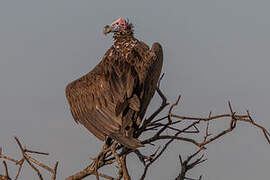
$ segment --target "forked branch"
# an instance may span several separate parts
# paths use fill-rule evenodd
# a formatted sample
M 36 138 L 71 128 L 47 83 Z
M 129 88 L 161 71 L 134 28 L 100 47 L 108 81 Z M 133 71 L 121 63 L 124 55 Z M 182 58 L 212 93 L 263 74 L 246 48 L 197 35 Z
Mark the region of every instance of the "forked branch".
M 22 167 L 25 161 L 26 161 L 31 168 L 36 172 L 40 180 L 43 180 L 43 177 L 38 168 L 39 167 L 44 169 L 51 173 L 51 180 L 55 180 L 57 171 L 58 162 L 56 162 L 55 166 L 53 169 L 37 160 L 30 156 L 28 153 L 36 154 L 41 155 L 48 155 L 50 154 L 31 150 L 23 147 L 21 143 L 17 137 L 14 137 L 15 140 L 21 152 L 22 157 L 20 160 L 16 160 L 8 156 L 3 155 L 2 152 L 2 148 L 0 151 L 0 159 L 5 159 L 13 163 L 18 166 L 17 172 L 15 177 L 14 178 L 10 178 L 8 174 L 8 170 L 6 162 L 4 160 L 3 162 L 6 170 L 5 171 L 5 176 L 1 175 L 0 174 L 0 178 L 12 179 L 16 180 L 18 179 L 22 169 Z

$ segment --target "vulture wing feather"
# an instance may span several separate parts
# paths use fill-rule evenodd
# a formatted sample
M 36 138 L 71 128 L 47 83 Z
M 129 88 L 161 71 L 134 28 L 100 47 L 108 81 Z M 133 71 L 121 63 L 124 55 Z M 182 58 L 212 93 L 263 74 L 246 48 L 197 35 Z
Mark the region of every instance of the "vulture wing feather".
M 119 67 L 115 66 L 119 64 L 119 59 L 112 55 L 114 48 L 112 47 L 107 52 L 100 63 L 89 73 L 67 85 L 66 90 L 66 96 L 69 103 L 71 111 L 75 121 L 83 125 L 98 138 L 104 142 L 106 136 L 116 139 L 121 143 L 131 148 L 142 146 L 139 140 L 132 137 L 128 137 L 123 131 L 123 120 L 124 112 L 128 106 L 132 94 L 131 92 L 135 87 L 138 76 L 132 74 L 132 65 L 127 63 L 122 68 L 119 72 Z M 117 112 L 119 104 L 123 106 L 120 110 L 120 112 Z M 126 107 L 122 105 L 127 104 Z M 117 69 L 118 72 L 114 71 Z M 137 104 L 139 103 L 137 99 Z

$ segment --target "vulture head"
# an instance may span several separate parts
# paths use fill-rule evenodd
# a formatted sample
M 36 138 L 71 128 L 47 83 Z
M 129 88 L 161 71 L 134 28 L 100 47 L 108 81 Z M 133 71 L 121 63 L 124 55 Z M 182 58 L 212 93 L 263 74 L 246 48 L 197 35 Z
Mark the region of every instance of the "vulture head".
M 127 29 L 129 25 L 126 20 L 122 18 L 119 18 L 112 23 L 113 24 L 107 25 L 104 27 L 104 33 L 105 35 L 111 32 L 117 33 L 115 32 L 121 32 L 127 30 Z

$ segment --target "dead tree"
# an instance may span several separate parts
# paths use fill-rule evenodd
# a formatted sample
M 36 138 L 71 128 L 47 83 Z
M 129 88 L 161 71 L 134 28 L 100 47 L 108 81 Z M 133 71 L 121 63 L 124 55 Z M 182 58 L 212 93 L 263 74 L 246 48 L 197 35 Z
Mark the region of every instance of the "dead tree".
M 129 154 L 135 153 L 144 166 L 144 170 L 141 176 L 136 179 L 144 180 L 149 169 L 163 154 L 169 147 L 170 144 L 174 141 L 183 141 L 191 144 L 197 148 L 195 152 L 191 154 L 184 160 L 180 154 L 179 157 L 180 165 L 179 174 L 174 180 L 196 180 L 193 178 L 185 177 L 187 172 L 206 160 L 203 153 L 209 144 L 229 133 L 234 130 L 239 122 L 247 123 L 260 129 L 266 140 L 270 145 L 270 133 L 262 126 L 256 123 L 252 118 L 248 110 L 247 110 L 245 114 L 239 114 L 234 111 L 230 102 L 228 102 L 228 114 L 212 115 L 211 111 L 207 117 L 196 117 L 184 116 L 174 113 L 174 110 L 180 101 L 181 97 L 180 95 L 174 104 L 169 105 L 165 96 L 159 88 L 160 80 L 156 90 L 162 101 L 160 106 L 149 118 L 145 119 L 140 127 L 134 132 L 134 136 L 138 138 L 146 132 L 151 132 L 149 137 L 146 137 L 142 142 L 146 147 L 144 148 L 152 148 L 152 154 L 145 155 L 141 153 L 140 149 L 133 150 L 126 148 L 114 140 L 110 145 L 105 144 L 96 158 L 84 169 L 66 178 L 65 180 L 79 180 L 91 175 L 95 176 L 97 180 L 101 177 L 105 179 L 114 180 L 118 180 L 122 179 L 127 180 L 131 179 L 128 171 L 126 159 Z M 0 179 L 6 180 L 13 179 L 17 180 L 21 171 L 24 162 L 27 162 L 30 166 L 37 174 L 40 180 L 43 179 L 38 167 L 46 169 L 47 171 L 51 173 L 51 179 L 55 180 L 57 171 L 58 161 L 53 169 L 49 167 L 30 156 L 29 153 L 33 153 L 43 155 L 49 155 L 45 153 L 29 150 L 27 148 L 23 148 L 19 140 L 15 136 L 15 139 L 21 151 L 22 157 L 20 160 L 16 160 L 7 156 L 4 156 L 0 149 L 0 160 L 1 158 L 14 163 L 19 167 L 16 175 L 14 178 L 10 178 L 7 165 L 5 161 L 2 162 L 5 168 L 5 175 L 0 175 Z M 216 134 L 211 134 L 209 126 L 210 124 L 223 119 L 228 119 L 228 123 L 229 127 Z M 117 165 L 118 174 L 117 177 L 112 177 L 101 172 L 100 168 L 107 166 L 113 169 L 115 164 Z M 168 110 L 164 117 L 160 117 L 167 106 Z M 158 141 L 164 144 L 158 147 L 153 144 Z M 202 129 L 198 127 L 199 124 L 204 125 Z M 194 138 L 187 137 L 191 134 L 194 135 Z M 203 179 L 201 175 L 198 179 L 198 180 Z
M 247 110 L 245 114 L 239 114 L 234 111 L 230 102 L 228 104 L 229 113 L 226 114 L 214 115 L 210 112 L 208 117 L 195 117 L 183 116 L 178 114 L 174 114 L 173 112 L 182 97 L 180 95 L 174 104 L 170 105 L 167 103 L 167 99 L 160 89 L 160 80 L 156 89 L 158 94 L 162 100 L 160 107 L 148 118 L 144 120 L 140 128 L 135 131 L 134 135 L 137 139 L 139 137 L 144 133 L 150 131 L 152 132 L 150 137 L 148 137 L 141 142 L 145 145 L 151 145 L 155 149 L 153 154 L 147 155 L 142 154 L 139 149 L 133 150 L 126 148 L 114 141 L 111 146 L 104 145 L 101 151 L 91 164 L 81 171 L 76 173 L 73 175 L 66 178 L 65 180 L 79 180 L 91 175 L 95 175 L 97 180 L 101 177 L 112 180 L 118 180 L 122 179 L 127 180 L 131 179 L 127 168 L 126 157 L 131 153 L 135 153 L 144 166 L 144 170 L 142 174 L 138 179 L 143 180 L 145 179 L 148 169 L 156 160 L 162 156 L 165 151 L 173 141 L 182 141 L 187 142 L 195 146 L 198 149 L 184 160 L 183 160 L 180 154 L 179 158 L 181 166 L 179 174 L 175 179 L 178 180 L 192 180 L 192 178 L 185 177 L 187 172 L 206 160 L 202 153 L 207 147 L 207 145 L 211 143 L 234 130 L 238 122 L 242 122 L 247 123 L 260 129 L 270 145 L 270 133 L 262 126 L 256 123 L 252 118 L 248 110 Z M 225 118 L 229 119 L 228 123 L 229 127 L 215 135 L 210 133 L 209 124 Z M 100 167 L 109 166 L 113 168 L 112 164 L 117 164 L 118 170 L 118 177 L 112 177 L 99 171 Z M 169 106 L 166 116 L 160 117 L 161 112 L 168 106 Z M 156 147 L 153 143 L 159 141 L 163 142 L 163 146 Z M 195 135 L 195 138 L 188 138 L 186 134 L 191 134 Z M 196 126 L 203 123 L 205 128 L 201 129 Z M 197 178 L 200 180 L 202 177 Z

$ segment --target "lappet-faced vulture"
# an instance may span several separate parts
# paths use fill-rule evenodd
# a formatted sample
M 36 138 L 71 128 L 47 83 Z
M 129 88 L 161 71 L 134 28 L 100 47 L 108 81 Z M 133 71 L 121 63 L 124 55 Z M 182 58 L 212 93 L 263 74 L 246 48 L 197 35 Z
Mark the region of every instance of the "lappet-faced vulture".
M 71 112 L 76 122 L 84 126 L 100 140 L 105 141 L 106 137 L 111 138 L 117 141 L 128 148 L 135 149 L 144 145 L 139 140 L 133 137 L 135 131 L 140 125 L 150 101 L 154 94 L 157 83 L 162 69 L 163 57 L 162 46 L 158 43 L 154 43 L 151 49 L 143 42 L 136 39 L 133 35 L 133 26 L 124 19 L 120 17 L 110 25 L 104 26 L 104 35 L 113 32 L 114 43 L 111 47 L 105 54 L 100 63 L 91 71 L 82 77 L 68 84 L 66 88 L 66 96 L 69 103 Z

